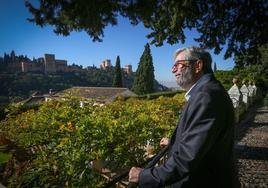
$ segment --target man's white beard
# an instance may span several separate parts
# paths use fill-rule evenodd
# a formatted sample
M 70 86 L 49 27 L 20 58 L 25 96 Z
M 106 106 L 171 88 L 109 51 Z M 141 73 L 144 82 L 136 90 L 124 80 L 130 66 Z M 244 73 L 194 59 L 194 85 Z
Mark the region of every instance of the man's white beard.
M 177 79 L 176 81 L 178 85 L 184 89 L 190 88 L 194 83 L 195 79 L 195 77 L 193 67 L 189 66 L 191 67 L 187 67 L 181 72 L 180 79 Z

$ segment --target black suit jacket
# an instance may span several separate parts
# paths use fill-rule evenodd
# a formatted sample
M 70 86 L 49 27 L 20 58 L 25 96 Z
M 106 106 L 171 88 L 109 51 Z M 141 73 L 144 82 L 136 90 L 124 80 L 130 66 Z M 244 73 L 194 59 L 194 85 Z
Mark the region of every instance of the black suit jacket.
M 234 166 L 233 152 L 234 136 L 234 113 L 233 106 L 228 94 L 219 82 L 215 78 L 212 74 L 204 74 L 197 82 L 191 91 L 191 97 L 183 109 L 180 120 L 171 138 L 170 147 L 169 158 L 163 165 L 143 170 L 139 176 L 139 188 L 161 187 L 165 185 L 170 185 L 177 188 L 186 187 L 198 187 L 202 188 L 213 187 L 218 187 L 229 188 L 233 187 L 237 181 L 236 172 Z

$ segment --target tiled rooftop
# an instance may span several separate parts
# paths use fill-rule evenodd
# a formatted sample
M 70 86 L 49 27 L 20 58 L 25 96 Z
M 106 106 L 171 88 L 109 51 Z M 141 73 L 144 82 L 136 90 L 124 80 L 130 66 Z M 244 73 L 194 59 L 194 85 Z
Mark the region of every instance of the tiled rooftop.
M 111 100 L 118 96 L 135 96 L 136 94 L 131 91 L 127 88 L 123 88 L 107 87 L 73 87 L 68 89 L 67 89 L 57 93 L 59 95 L 70 94 L 74 96 L 83 97 L 90 99 L 93 98 L 104 98 L 108 100 Z

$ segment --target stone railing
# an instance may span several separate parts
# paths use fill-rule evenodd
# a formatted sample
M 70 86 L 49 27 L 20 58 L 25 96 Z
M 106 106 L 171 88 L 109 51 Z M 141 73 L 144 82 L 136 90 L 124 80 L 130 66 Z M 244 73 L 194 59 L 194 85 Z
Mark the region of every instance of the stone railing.
M 237 83 L 237 80 L 235 78 L 233 81 L 233 85 L 228 91 L 228 93 L 233 103 L 233 104 L 235 111 L 235 122 L 237 123 L 239 122 L 241 117 L 248 108 L 255 102 L 258 97 L 257 92 L 257 87 L 255 86 L 255 82 L 252 86 L 251 82 L 249 82 L 248 87 L 243 80 L 242 84 L 243 84 L 241 88 L 238 87 L 236 83 Z

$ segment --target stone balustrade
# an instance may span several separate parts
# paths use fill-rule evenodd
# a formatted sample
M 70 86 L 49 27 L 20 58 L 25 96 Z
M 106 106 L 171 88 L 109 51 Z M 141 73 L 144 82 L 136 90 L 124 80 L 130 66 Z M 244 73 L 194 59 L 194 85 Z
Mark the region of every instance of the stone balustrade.
M 257 87 L 256 86 L 254 81 L 252 86 L 252 82 L 248 82 L 248 86 L 244 80 L 242 82 L 242 86 L 240 89 L 237 85 L 237 79 L 233 79 L 233 85 L 228 91 L 228 93 L 233 103 L 233 104 L 235 111 L 235 122 L 238 123 L 241 117 L 254 102 L 258 97 L 257 91 Z

